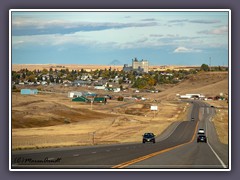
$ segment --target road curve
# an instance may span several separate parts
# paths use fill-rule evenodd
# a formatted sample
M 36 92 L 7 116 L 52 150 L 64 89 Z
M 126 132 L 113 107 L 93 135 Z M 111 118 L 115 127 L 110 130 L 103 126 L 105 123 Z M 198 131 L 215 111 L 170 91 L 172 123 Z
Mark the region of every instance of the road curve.
M 202 128 L 206 130 L 206 135 L 208 138 L 208 143 L 197 143 L 196 136 L 192 142 L 178 148 L 172 150 L 165 153 L 162 153 L 158 155 L 143 161 L 133 164 L 127 167 L 128 168 L 184 168 L 190 169 L 194 168 L 207 169 L 229 169 L 228 161 L 229 163 L 228 149 L 228 145 L 221 144 L 216 133 L 215 127 L 211 121 L 211 117 L 215 114 L 215 109 L 204 103 L 200 101 L 194 101 L 194 107 L 192 112 L 192 116 L 199 121 L 198 128 Z M 196 109 L 199 109 L 199 113 L 198 118 L 196 113 Z

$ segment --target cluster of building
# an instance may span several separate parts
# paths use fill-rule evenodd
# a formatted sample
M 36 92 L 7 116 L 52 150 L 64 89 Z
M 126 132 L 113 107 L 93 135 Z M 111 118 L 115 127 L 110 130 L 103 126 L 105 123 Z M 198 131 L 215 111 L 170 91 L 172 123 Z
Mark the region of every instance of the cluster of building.
M 109 99 L 112 97 L 108 96 L 99 96 L 95 93 L 91 92 L 85 92 L 71 91 L 73 92 L 68 92 L 68 97 L 71 98 L 73 102 L 82 102 L 91 103 L 89 102 L 93 103 L 96 102 L 101 103 L 105 103 L 105 104 L 107 103 L 107 99 Z
M 149 69 L 149 64 L 148 60 L 140 60 L 142 61 L 137 60 L 137 58 L 133 59 L 132 60 L 132 66 L 128 66 L 128 64 L 124 64 L 123 71 L 126 72 L 134 71 L 140 73 L 148 73 Z
M 189 94 L 181 95 L 177 94 L 177 97 L 178 95 L 180 99 L 200 99 L 204 100 L 205 98 L 205 96 L 201 94 Z
M 227 98 L 222 94 L 224 93 L 219 93 L 221 94 L 214 97 L 206 97 L 205 95 L 199 94 L 189 94 L 181 95 L 177 94 L 175 95 L 181 99 L 192 99 L 203 100 L 207 101 L 208 100 L 228 100 L 228 98 Z

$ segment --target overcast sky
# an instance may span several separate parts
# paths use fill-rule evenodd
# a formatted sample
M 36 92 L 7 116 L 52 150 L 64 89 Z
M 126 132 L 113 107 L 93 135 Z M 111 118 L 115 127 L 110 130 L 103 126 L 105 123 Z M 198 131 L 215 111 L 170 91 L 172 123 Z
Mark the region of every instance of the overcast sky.
M 21 12 L 12 11 L 12 64 L 102 64 L 107 65 L 114 61 L 123 64 L 131 64 L 131 60 L 134 58 L 149 60 L 150 65 L 200 65 L 204 63 L 214 65 L 228 65 L 228 12 L 146 12 L 118 12 L 114 11 L 108 12 Z

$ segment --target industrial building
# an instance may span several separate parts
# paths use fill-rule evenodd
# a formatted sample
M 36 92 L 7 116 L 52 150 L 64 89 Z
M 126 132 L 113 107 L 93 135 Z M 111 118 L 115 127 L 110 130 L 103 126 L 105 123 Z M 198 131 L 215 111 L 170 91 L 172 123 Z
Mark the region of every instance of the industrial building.
M 146 60 L 144 60 L 138 61 L 136 57 L 135 59 L 132 60 L 132 64 L 133 70 L 142 70 L 144 72 L 148 73 L 149 66 L 149 62 Z
M 134 59 L 132 59 L 132 66 L 128 66 L 127 64 L 124 64 L 123 71 L 126 72 L 135 71 L 139 73 L 146 72 L 144 73 L 148 73 L 149 69 L 149 64 L 148 60 L 140 60 L 140 61 L 136 58 Z

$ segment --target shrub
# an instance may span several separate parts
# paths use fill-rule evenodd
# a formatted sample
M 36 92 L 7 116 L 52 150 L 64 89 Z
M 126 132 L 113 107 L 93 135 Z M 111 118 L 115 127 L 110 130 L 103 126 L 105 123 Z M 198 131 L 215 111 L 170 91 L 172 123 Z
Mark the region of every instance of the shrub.
M 116 99 L 119 101 L 123 101 L 124 98 L 121 96 L 120 96 Z

